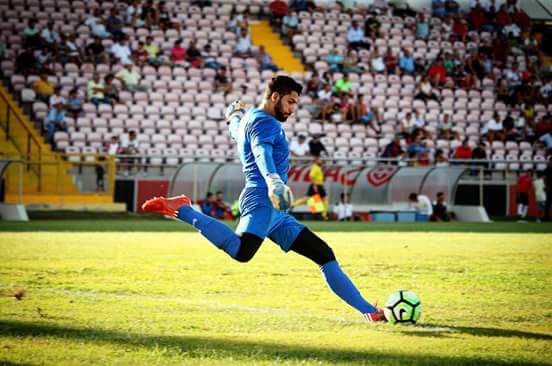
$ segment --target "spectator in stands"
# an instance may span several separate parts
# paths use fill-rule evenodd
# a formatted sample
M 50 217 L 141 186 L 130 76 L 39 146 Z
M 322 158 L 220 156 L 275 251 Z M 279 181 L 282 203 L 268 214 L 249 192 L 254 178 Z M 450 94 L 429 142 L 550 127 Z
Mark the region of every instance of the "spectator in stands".
M 299 21 L 296 10 L 292 10 L 292 11 L 285 15 L 282 19 L 282 33 L 287 36 L 288 39 L 291 43 L 295 34 L 299 33 L 299 27 L 298 29 Z
M 46 45 L 53 51 L 57 50 L 57 45 L 59 44 L 61 40 L 60 36 L 58 32 L 54 30 L 54 24 L 56 24 L 52 21 L 49 21 L 46 26 L 40 33 L 41 41 L 42 39 L 42 44 Z
M 124 65 L 131 62 L 131 58 L 132 52 L 128 44 L 128 37 L 123 35 L 124 36 L 118 36 L 115 41 L 111 47 L 111 52 L 115 60 L 119 63 Z
M 45 125 L 47 133 L 47 140 L 50 144 L 55 145 L 54 136 L 56 132 L 61 131 L 67 132 L 67 128 L 65 118 L 64 105 L 60 99 L 49 111 L 45 121 Z
M 548 77 L 546 78 L 545 78 L 542 86 L 540 87 L 539 91 L 539 95 L 540 99 L 543 104 L 552 104 L 552 78 Z
M 503 127 L 499 114 L 495 111 L 492 118 L 486 123 L 481 132 L 487 139 L 491 143 L 495 140 L 503 140 L 504 138 Z
M 140 17 L 143 23 L 145 24 L 146 28 L 151 29 L 152 26 L 155 22 L 158 16 L 157 12 L 157 8 L 154 5 L 154 4 L 153 0 L 145 0 L 145 1 L 142 6 L 140 14 Z
M 99 8 L 94 8 L 93 14 L 89 14 L 86 18 L 84 24 L 89 27 L 93 36 L 98 37 L 101 39 L 111 38 L 111 33 L 108 32 L 102 18 L 102 10 Z
M 376 49 L 372 55 L 371 61 L 370 63 L 372 72 L 382 74 L 386 72 L 386 66 L 384 60 L 384 58 Z
M 144 92 L 148 90 L 147 86 L 140 84 L 141 75 L 130 61 L 129 61 L 124 64 L 124 67 L 114 76 L 121 81 L 125 90 L 133 92 L 140 91 Z
M 429 198 L 425 195 L 417 194 L 412 192 L 409 196 L 410 207 L 416 210 L 416 214 L 427 215 L 429 219 L 433 213 L 433 206 Z
M 414 73 L 415 69 L 415 63 L 414 58 L 407 49 L 403 48 L 402 53 L 399 60 L 399 66 L 401 70 L 401 72 L 406 74 L 410 74 Z
M 480 140 L 477 146 L 473 149 L 471 159 L 474 160 L 487 160 L 486 145 L 484 141 Z M 471 165 L 475 167 L 472 171 L 472 175 L 477 175 L 480 168 L 482 167 L 483 169 L 487 168 L 488 164 L 485 162 L 480 162 L 475 162 Z
M 433 136 L 431 132 L 429 132 L 426 128 L 426 122 L 418 109 L 414 111 L 414 116 L 412 116 L 412 118 L 415 128 L 415 134 L 421 133 L 423 137 L 432 140 Z
M 109 62 L 109 56 L 105 51 L 105 47 L 103 46 L 101 38 L 95 36 L 92 42 L 86 46 L 85 50 L 85 54 L 87 61 L 92 62 L 90 63 L 97 64 L 101 63 L 108 64 Z
M 273 63 L 273 61 L 270 55 L 266 52 L 265 47 L 261 45 L 258 52 L 256 56 L 257 62 L 259 63 L 260 69 L 261 71 L 266 70 L 270 70 L 274 72 L 276 72 L 280 69 Z
M 203 51 L 201 52 L 201 56 L 203 60 L 203 65 L 207 68 L 211 68 L 216 70 L 224 66 L 224 65 L 217 61 L 216 59 L 217 55 L 216 52 L 213 52 L 210 44 L 206 44 L 204 47 Z
M 214 206 L 215 218 L 219 219 L 221 220 L 226 218 L 226 213 L 230 211 L 230 206 L 226 203 L 223 200 L 223 192 L 219 190 L 216 194 L 214 202 Z
M 548 132 L 539 137 L 539 141 L 543 144 L 546 150 L 546 154 L 548 155 L 552 155 L 552 133 L 550 132 Z
M 305 136 L 300 134 L 297 138 L 292 140 L 290 146 L 290 152 L 292 157 L 307 157 L 310 151 L 310 148 Z
M 307 81 L 306 86 L 306 93 L 311 97 L 318 94 L 322 87 L 322 83 L 320 79 L 319 75 L 317 71 L 313 71 L 311 78 Z
M 121 152 L 121 147 L 119 142 L 119 138 L 117 135 L 113 135 L 110 140 L 110 141 L 107 145 L 106 150 L 108 155 L 113 155 L 111 156 L 119 155 Z
M 321 136 L 317 134 L 315 134 L 309 142 L 309 145 L 310 155 L 316 158 L 319 158 L 322 154 L 327 155 L 328 155 L 328 153 L 325 147 L 320 140 Z
M 472 159 L 472 150 L 469 145 L 469 141 L 467 138 L 462 141 L 462 144 L 457 147 L 454 153 L 453 158 L 453 159 L 464 160 L 468 160 Z
M 429 24 L 423 13 L 418 13 L 417 17 L 417 21 L 415 26 L 415 30 L 416 38 L 425 40 L 428 38 L 429 34 Z
M 425 142 L 423 142 L 423 138 L 422 135 L 418 134 L 412 143 L 408 146 L 408 150 L 407 151 L 409 155 L 410 156 L 418 160 L 418 161 L 421 160 L 422 155 L 428 152 L 428 150 L 427 146 Z
M 442 86 L 446 83 L 447 77 L 447 71 L 443 65 L 441 57 L 439 55 L 429 69 L 428 72 L 428 79 L 433 85 L 437 87 Z
M 349 78 L 347 73 L 344 73 L 342 78 L 336 81 L 334 86 L 334 90 L 338 95 L 343 96 L 344 94 L 348 94 L 351 92 L 352 84 L 352 83 Z
M 434 16 L 439 17 L 444 17 L 448 14 L 447 13 L 445 6 L 445 1 L 443 0 L 432 0 L 432 12 Z
M 100 74 L 94 72 L 93 79 L 88 82 L 87 87 L 87 93 L 90 101 L 97 106 L 100 104 L 108 104 L 112 105 L 112 100 L 104 96 L 104 85 L 100 78 Z
M 399 75 L 400 75 L 399 61 L 398 57 L 394 54 L 391 48 L 388 48 L 383 59 L 384 64 L 384 68 L 387 72 L 388 74 Z
M 145 24 L 144 23 L 140 18 L 142 8 L 141 10 L 140 4 L 141 0 L 130 0 L 126 9 L 126 24 L 130 25 L 130 27 L 134 28 L 141 27 Z
M 369 110 L 367 106 L 364 102 L 364 96 L 361 94 L 357 94 L 353 118 L 353 123 L 356 122 L 361 123 L 373 130 L 376 135 L 381 135 L 381 129 L 380 125 L 381 121 L 379 110 L 375 107 L 373 110 Z
M 122 30 L 124 24 L 122 19 L 120 16 L 119 12 L 115 6 L 110 9 L 110 13 L 106 21 L 106 28 L 109 33 L 114 37 L 124 36 L 124 34 Z
M 468 25 L 466 20 L 460 17 L 456 17 L 454 20 L 452 31 L 454 36 L 462 42 L 465 43 L 467 40 L 468 31 L 469 31 Z
M 440 122 L 438 127 L 439 137 L 440 138 L 447 140 L 452 140 L 456 138 L 458 138 L 458 133 L 453 130 L 452 127 L 452 121 L 450 120 L 450 116 L 447 112 L 443 115 L 443 119 Z
M 344 58 L 340 53 L 338 49 L 335 48 L 330 51 L 326 57 L 326 61 L 328 64 L 329 69 L 333 72 L 340 72 L 343 70 L 343 66 Z
M 202 213 L 211 217 L 215 217 L 215 211 L 214 213 L 215 208 L 214 201 L 214 197 L 212 192 L 207 192 L 205 199 L 201 202 L 200 206 Z
M 379 30 L 381 26 L 380 22 L 375 15 L 375 13 L 371 13 L 373 14 L 368 14 L 364 24 L 364 31 L 365 37 L 369 38 L 370 39 L 376 39 L 379 35 Z
M 119 103 L 121 102 L 119 94 L 119 88 L 114 83 L 115 76 L 112 74 L 107 74 L 104 78 L 104 95 L 111 100 L 117 102 L 115 103 Z
M 538 171 L 537 174 L 536 179 L 533 180 L 533 187 L 535 194 L 535 199 L 537 203 L 537 210 L 538 210 L 536 222 L 540 222 L 544 214 L 547 199 L 546 195 L 545 184 L 543 177 L 543 172 Z
M 156 22 L 159 28 L 165 33 L 168 29 L 175 29 L 180 37 L 181 33 L 181 26 L 180 22 L 171 20 L 171 15 L 166 6 L 166 2 L 164 0 L 157 2 L 156 17 Z
M 320 101 L 321 107 L 321 116 L 322 120 L 327 120 L 332 111 L 334 107 L 334 104 L 332 96 L 333 95 L 332 88 L 330 84 L 324 84 L 323 88 L 319 90 L 317 95 Z
M 353 20 L 350 28 L 347 33 L 347 41 L 349 49 L 353 49 L 357 50 L 361 48 L 364 49 L 370 49 L 370 44 L 367 40 L 365 36 L 364 31 L 360 26 L 357 21 Z
M 54 88 L 54 93 L 50 96 L 49 100 L 49 104 L 50 108 L 54 108 L 52 107 L 60 102 L 65 108 L 66 103 L 66 99 L 61 94 L 61 90 L 62 90 L 61 86 L 57 85 Z
M 154 42 L 154 40 L 152 36 L 146 36 L 146 41 L 144 45 L 144 50 L 149 53 L 148 54 L 148 63 L 152 66 L 159 66 L 162 62 L 161 58 L 160 57 L 160 49 Z
M 80 46 L 76 42 L 76 37 L 74 33 L 67 36 L 65 34 L 61 34 L 61 42 L 59 45 L 59 55 L 61 63 L 76 63 L 79 67 L 82 63 L 83 59 Z
M 322 110 L 322 103 L 317 95 L 313 95 L 315 96 L 312 96 L 312 101 L 306 107 L 309 112 L 311 116 L 311 118 L 315 120 L 320 119 Z
M 340 195 L 340 200 L 335 207 L 335 212 L 337 216 L 338 221 L 354 221 L 353 211 L 353 207 L 350 201 L 350 195 L 343 192 Z
M 480 60 L 480 54 L 474 49 L 472 49 L 469 54 L 465 61 L 466 69 L 467 73 L 477 76 L 478 80 L 482 80 L 485 75 L 485 70 Z
M 389 144 L 387 144 L 382 154 L 382 157 L 385 158 L 399 159 L 403 157 L 405 153 L 401 146 L 401 137 L 398 133 Z
M 214 87 L 215 91 L 219 92 L 223 92 L 226 95 L 230 93 L 231 93 L 232 89 L 232 84 L 231 84 L 227 75 L 227 71 L 226 67 L 222 67 L 217 70 L 214 80 Z
M 70 90 L 67 102 L 67 111 L 71 114 L 72 118 L 76 120 L 83 112 L 83 102 L 78 93 L 78 88 L 74 88 Z
M 510 97 L 510 105 L 514 106 L 518 103 L 519 99 L 519 95 L 518 94 L 522 85 L 522 77 L 521 73 L 519 69 L 519 64 L 516 62 L 514 62 L 511 68 L 507 68 L 504 72 L 504 76 L 506 80 L 508 89 L 508 93 Z
M 54 64 L 55 60 L 54 56 L 50 50 L 48 46 L 43 46 L 36 51 L 35 50 L 35 55 L 38 69 L 50 74 L 53 74 Z
M 42 40 L 40 36 L 40 31 L 37 25 L 37 19 L 31 18 L 28 22 L 26 28 L 22 31 L 23 37 L 23 46 L 27 48 L 36 48 L 42 45 Z
M 32 74 L 37 74 L 39 71 L 38 67 L 38 63 L 34 54 L 34 50 L 30 48 L 21 51 L 16 58 L 15 63 L 16 72 L 25 76 Z
M 303 11 L 308 11 L 306 10 L 310 8 L 308 7 L 315 7 L 314 3 L 312 1 L 304 0 L 291 0 L 289 3 L 289 8 L 294 10 L 298 12 Z
M 242 29 L 238 38 L 235 50 L 235 55 L 239 57 L 250 57 L 251 55 L 251 48 L 252 46 L 250 37 L 248 33 L 247 29 Z
M 39 78 L 32 84 L 32 89 L 35 91 L 37 99 L 49 105 L 49 99 L 54 93 L 55 89 L 55 85 L 48 80 L 48 75 L 45 73 L 41 73 Z
M 338 98 L 339 108 L 339 112 L 341 113 L 342 117 L 342 121 L 347 121 L 354 120 L 355 107 L 355 103 L 352 99 L 352 95 L 348 93 L 341 93 Z
M 137 48 L 133 51 L 132 55 L 132 59 L 135 64 L 140 67 L 142 67 L 147 63 L 149 58 L 149 54 L 144 48 L 144 42 L 140 41 L 139 40 Z
M 347 54 L 343 61 L 343 72 L 346 73 L 355 73 L 360 74 L 364 71 L 363 67 L 359 66 L 360 61 L 357 54 L 355 50 L 349 49 L 351 50 L 348 50 Z
M 197 47 L 196 41 L 192 39 L 189 43 L 186 53 L 186 60 L 194 67 L 198 68 L 203 66 L 203 61 L 200 50 Z
M 122 138 L 119 154 L 124 155 L 129 155 L 129 157 L 125 157 L 122 161 L 126 165 L 127 169 L 124 173 L 127 176 L 131 174 L 133 167 L 138 164 L 141 158 L 132 157 L 140 153 L 139 148 L 139 142 L 137 136 L 136 130 L 130 130 L 128 134 L 123 140 Z M 137 169 L 139 172 L 141 168 L 139 164 Z
M 274 0 L 269 3 L 270 15 L 270 23 L 275 27 L 281 27 L 283 22 L 283 18 L 288 14 L 289 8 L 287 2 L 280 0 Z
M 425 102 L 426 102 L 431 99 L 432 100 L 439 101 L 437 95 L 433 92 L 433 88 L 430 81 L 429 82 L 428 76 L 424 75 L 423 75 L 419 84 L 418 84 L 416 96 L 415 94 L 414 99 L 419 99 Z
M 180 39 L 175 40 L 175 41 L 172 48 L 171 49 L 170 56 L 173 66 L 178 66 L 185 67 L 189 66 L 189 64 L 186 58 L 186 51 L 187 50 L 182 47 L 182 39 L 178 38 Z
M 438 192 L 436 196 L 436 200 L 433 204 L 433 212 L 430 217 L 430 221 L 447 222 L 451 221 L 451 216 L 448 211 L 446 202 L 445 197 L 443 192 Z
M 411 112 L 407 112 L 405 116 L 401 122 L 401 126 L 400 127 L 402 135 L 404 138 L 409 139 L 411 138 L 415 128 L 414 120 L 412 118 L 412 114 Z
M 240 34 L 242 30 L 246 30 L 249 28 L 248 15 L 247 13 L 239 13 L 229 21 L 229 29 L 238 35 Z
M 437 149 L 435 152 L 435 156 L 434 160 L 436 168 L 437 167 L 448 167 L 449 165 L 449 163 L 447 158 L 445 155 L 444 151 L 441 149 Z

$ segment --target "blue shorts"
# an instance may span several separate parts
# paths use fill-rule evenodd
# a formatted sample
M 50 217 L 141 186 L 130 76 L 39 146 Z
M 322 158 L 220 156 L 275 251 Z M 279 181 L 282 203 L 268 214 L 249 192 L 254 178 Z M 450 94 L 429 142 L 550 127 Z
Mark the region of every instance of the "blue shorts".
M 266 188 L 245 188 L 240 197 L 240 221 L 236 230 L 237 234 L 248 233 L 253 234 L 263 239 L 267 237 L 280 246 L 281 249 L 285 252 L 289 251 L 291 246 L 305 226 L 297 221 L 294 217 L 287 213 L 274 209 L 271 204 L 267 196 Z

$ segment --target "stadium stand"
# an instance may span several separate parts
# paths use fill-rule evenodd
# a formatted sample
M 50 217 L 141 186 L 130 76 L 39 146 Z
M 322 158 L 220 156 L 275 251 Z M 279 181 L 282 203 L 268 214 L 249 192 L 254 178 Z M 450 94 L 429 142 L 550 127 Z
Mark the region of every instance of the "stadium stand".
M 68 100 L 74 88 L 82 102 L 80 113 L 64 115 L 64 124 L 55 130 L 52 140 L 55 149 L 69 153 L 104 153 L 112 136 L 138 131 L 137 148 L 150 164 L 179 164 L 193 154 L 202 161 L 234 159 L 223 117 L 225 105 L 239 98 L 248 104 L 258 103 L 265 81 L 274 75 L 272 70 L 261 70 L 256 54 L 264 39 L 256 34 L 249 57 L 239 57 L 234 54 L 241 37 L 234 27 L 244 24 L 271 21 L 273 28 L 301 59 L 308 72 L 291 72 L 291 76 L 308 85 L 316 73 L 322 82 L 315 90 L 302 95 L 299 111 L 285 124 L 290 136 L 324 134 L 323 142 L 333 158 L 348 158 L 361 163 L 382 155 L 388 143 L 403 131 L 400 143 L 404 152 L 422 164 L 434 162 L 436 154 L 451 159 L 465 138 L 471 151 L 483 139 L 486 156 L 494 160 L 544 160 L 548 152 L 538 138 L 551 132 L 551 82 L 536 33 L 532 31 L 529 19 L 514 5 L 499 9 L 489 18 L 489 10 L 471 9 L 469 13 L 444 14 L 440 8 L 417 13 L 409 9 L 392 9 L 387 7 L 346 9 L 332 1 L 318 2 L 315 9 L 288 9 L 298 20 L 297 32 L 292 32 L 275 21 L 268 1 L 215 0 L 192 5 L 186 2 L 110 1 L 27 0 L 18 2 L 2 0 L 0 6 L 3 16 L 0 28 L 3 45 L 2 73 L 39 130 L 46 131 L 45 121 L 53 108 L 36 91 L 52 94 L 49 88 L 60 86 L 60 96 Z M 348 33 L 355 21 L 367 34 L 365 47 L 348 48 Z M 356 95 L 370 113 L 381 116 L 379 131 L 360 117 Z M 335 95 L 321 104 L 318 91 L 323 82 L 331 83 Z M 406 114 L 416 112 L 418 123 L 411 129 L 400 129 Z M 109 92 L 103 88 L 103 81 L 107 75 L 116 75 Z M 510 169 L 531 169 L 533 164 L 510 163 Z M 134 62 L 134 75 L 124 75 L 125 65 Z M 329 103 L 328 120 L 322 120 L 319 112 Z M 139 81 L 139 87 L 130 87 L 124 78 Z M 497 118 L 495 133 L 489 133 L 490 121 Z M 489 21 L 478 22 L 481 16 L 493 20 L 494 28 L 489 30 Z M 444 115 L 450 116 L 451 126 L 443 126 Z M 418 151 L 415 143 L 417 134 L 423 134 Z M 287 69 L 279 57 L 274 57 L 280 69 Z M 184 49 L 185 54 L 174 44 L 180 38 Z M 216 70 L 222 67 L 229 71 L 221 77 Z M 40 73 L 47 73 L 40 84 Z

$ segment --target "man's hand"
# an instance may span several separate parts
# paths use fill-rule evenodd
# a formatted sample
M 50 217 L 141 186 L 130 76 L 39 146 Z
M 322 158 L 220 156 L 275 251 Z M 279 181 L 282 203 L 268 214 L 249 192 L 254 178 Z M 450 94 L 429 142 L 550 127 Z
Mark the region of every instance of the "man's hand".
M 293 195 L 290 188 L 283 182 L 281 178 L 278 174 L 274 173 L 269 175 L 265 178 L 268 188 L 268 195 L 270 200 L 272 204 L 275 209 L 283 211 L 287 211 L 290 207 L 293 202 Z
M 229 124 L 230 124 L 235 117 L 237 117 L 239 121 L 240 120 L 246 112 L 245 105 L 241 100 L 237 100 L 230 104 L 227 108 L 225 113 L 225 117 L 228 125 Z

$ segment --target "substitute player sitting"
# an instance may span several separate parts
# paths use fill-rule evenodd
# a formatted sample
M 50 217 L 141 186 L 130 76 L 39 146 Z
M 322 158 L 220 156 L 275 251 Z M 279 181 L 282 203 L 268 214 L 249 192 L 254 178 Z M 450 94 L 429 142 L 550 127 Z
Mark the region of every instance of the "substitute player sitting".
M 239 199 L 241 217 L 236 232 L 226 225 L 193 209 L 189 198 L 182 196 L 170 198 L 158 197 L 146 201 L 142 207 L 143 211 L 172 215 L 183 221 L 192 225 L 213 244 L 239 262 L 247 262 L 252 259 L 267 236 L 285 252 L 292 251 L 308 258 L 320 266 L 322 274 L 331 290 L 370 321 L 385 321 L 383 311 L 367 302 L 339 265 L 331 248 L 322 240 L 292 216 L 286 212 L 292 199 L 289 188 L 286 184 L 289 167 L 289 150 L 287 137 L 281 125 L 296 109 L 302 89 L 301 85 L 288 76 L 277 76 L 268 82 L 261 105 L 245 111 L 243 103 L 236 102 L 229 106 L 226 116 L 228 120 L 231 137 L 236 141 L 246 180 L 245 186 Z

